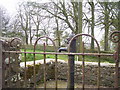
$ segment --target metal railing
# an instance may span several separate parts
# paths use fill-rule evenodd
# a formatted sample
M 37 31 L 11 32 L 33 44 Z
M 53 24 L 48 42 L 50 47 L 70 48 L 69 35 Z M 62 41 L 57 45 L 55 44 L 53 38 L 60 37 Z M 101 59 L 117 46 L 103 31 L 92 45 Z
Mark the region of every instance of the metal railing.
M 26 78 L 27 73 L 26 71 L 27 69 L 26 60 L 27 62 L 26 58 L 26 54 L 33 54 L 34 62 L 34 70 L 33 68 L 34 75 L 33 73 L 34 81 L 34 88 L 36 88 L 36 71 L 35 67 L 36 63 L 35 64 L 36 59 L 35 61 L 36 54 L 42 54 L 44 59 L 44 87 L 46 90 L 46 55 L 55 55 L 55 87 L 57 90 L 58 86 L 58 72 L 57 68 L 58 60 L 58 55 L 67 55 L 69 57 L 68 62 L 68 79 L 67 84 L 68 82 L 68 88 L 67 86 L 68 90 L 70 88 L 74 89 L 74 59 L 75 61 L 74 56 L 77 55 L 81 55 L 82 57 L 82 74 L 83 72 L 82 77 L 82 87 L 84 90 L 85 86 L 85 56 L 97 56 L 98 58 L 98 64 L 97 81 L 97 86 L 99 90 L 100 86 L 100 74 L 101 76 L 100 67 L 100 57 L 103 56 L 112 56 L 113 58 L 114 54 L 106 54 L 100 53 L 100 49 L 99 45 L 97 41 L 93 36 L 86 34 L 80 34 L 76 35 L 70 40 L 68 51 L 67 53 L 61 53 L 57 52 L 55 44 L 51 38 L 47 37 L 41 37 L 35 42 L 34 47 L 34 52 L 26 52 L 26 50 L 24 51 L 2 51 L 2 48 L 0 48 L 2 56 L 1 54 L 0 57 L 1 57 L 3 61 L 2 62 L 2 75 L 1 73 L 2 81 L 2 86 L 4 89 L 5 85 L 5 79 L 4 74 L 5 74 L 4 70 L 6 66 L 5 67 L 5 63 L 4 59 L 6 52 L 8 55 L 9 60 L 8 73 L 10 73 L 10 69 L 11 65 L 10 64 L 10 60 L 11 54 L 13 54 L 17 56 L 19 54 L 24 54 L 25 69 L 23 70 L 25 70 L 24 77 L 25 77 L 24 80 L 24 88 L 27 87 L 27 76 Z M 90 37 L 94 39 L 97 45 L 98 49 L 98 53 L 79 53 L 71 52 L 71 47 L 72 49 L 71 45 L 73 40 L 75 40 L 80 36 L 86 36 Z M 44 44 L 44 51 L 42 52 L 36 52 L 36 46 L 39 40 L 43 39 L 41 38 L 46 38 L 52 41 L 53 46 L 55 47 L 55 52 L 46 52 L 46 45 L 44 42 L 43 46 Z M 115 88 L 118 88 L 118 80 L 117 82 L 118 76 L 118 71 L 117 71 L 119 67 L 117 62 L 116 64 L 116 68 L 115 73 L 117 73 L 115 77 Z M 20 84 L 21 83 L 17 83 L 18 87 Z M 17 61 L 17 57 L 15 58 L 16 60 L 14 61 Z M 0 43 L 1 46 L 3 44 L 1 43 Z M 12 40 L 12 43 L 14 40 L 16 39 Z M 119 56 L 118 54 L 117 58 Z M 8 86 L 7 88 L 9 88 Z

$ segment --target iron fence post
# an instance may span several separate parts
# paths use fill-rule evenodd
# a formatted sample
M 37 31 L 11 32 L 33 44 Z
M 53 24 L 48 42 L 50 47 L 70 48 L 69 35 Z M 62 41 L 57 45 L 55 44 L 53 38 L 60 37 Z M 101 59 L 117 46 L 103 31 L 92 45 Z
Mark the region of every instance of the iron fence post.
M 2 42 L 0 40 L 0 90 L 2 89 Z
M 4 57 L 5 57 L 2 51 L 2 41 L 0 41 L 0 90 L 3 88 L 5 88 L 5 81 L 4 68 Z
M 116 90 L 119 90 L 120 81 L 119 76 L 120 75 L 119 71 L 120 65 L 119 67 L 120 62 L 119 58 L 120 59 L 119 53 L 120 55 L 120 48 L 119 50 L 120 44 L 120 31 L 114 31 L 110 36 L 111 42 L 112 40 L 115 44 L 116 43 L 117 46 L 116 51 L 114 54 L 115 66 L 115 81 L 114 88 L 115 86 Z
M 119 75 L 120 75 L 119 71 L 120 65 L 119 67 L 120 62 L 119 58 L 120 59 L 119 53 L 120 55 L 119 45 L 120 47 L 120 42 L 118 42 L 117 45 L 117 49 L 115 55 L 115 88 L 117 88 L 117 90 L 119 90 L 118 87 L 119 89 L 120 82 Z M 119 36 L 119 38 L 120 38 L 120 37 Z
M 118 56 L 118 60 L 116 62 L 116 77 L 118 78 L 115 78 L 119 80 L 118 81 L 116 80 L 118 82 L 116 82 L 118 86 L 117 88 L 119 89 L 117 90 L 119 90 L 120 86 L 120 31 L 118 36 L 119 38 L 119 40 L 117 48 Z M 119 1 L 119 3 L 120 3 L 120 2 Z
M 117 90 L 119 90 L 120 86 L 120 55 L 119 57 L 120 51 L 120 47 L 119 49 L 120 45 L 120 1 L 118 1 L 118 31 L 112 33 L 111 36 L 113 36 L 112 39 L 113 37 L 113 42 L 114 40 L 116 44 L 117 42 L 117 48 L 115 58 L 115 88 L 117 88 Z M 115 38 L 116 36 L 117 38 L 118 39 Z
M 120 40 L 118 43 L 117 50 L 118 54 L 117 52 L 118 56 L 117 54 L 118 57 L 116 61 L 116 84 L 117 82 L 116 86 L 119 90 L 120 86 L 120 47 L 119 49 L 120 45 Z M 120 31 L 119 33 L 119 41 L 120 39 Z
M 120 88 L 120 57 L 119 55 L 118 67 L 118 88 Z M 118 3 L 118 10 L 119 8 L 118 17 L 118 29 L 120 32 L 120 0 Z M 119 46 L 119 54 L 120 54 L 120 41 L 118 45 L 119 45 L 118 48 Z M 120 39 L 120 33 L 119 35 L 119 41 Z
M 68 55 L 68 90 L 74 90 L 74 61 L 75 55 Z M 69 51 L 73 53 L 77 52 L 76 51 L 76 39 L 74 39 L 74 41 L 73 39 L 69 48 Z

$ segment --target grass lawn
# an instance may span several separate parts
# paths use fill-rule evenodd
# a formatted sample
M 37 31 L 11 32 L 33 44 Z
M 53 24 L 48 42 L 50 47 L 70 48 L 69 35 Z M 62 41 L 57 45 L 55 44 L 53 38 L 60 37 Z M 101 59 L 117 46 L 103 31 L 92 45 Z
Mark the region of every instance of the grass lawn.
M 85 56 L 85 61 L 90 62 L 98 62 L 98 57 L 94 56 Z M 101 59 L 101 62 L 110 63 L 114 63 L 114 59 L 111 57 L 101 57 L 100 61 Z M 33 61 L 34 60 L 33 55 L 34 54 L 26 54 L 26 60 L 29 61 Z M 61 59 L 67 61 L 68 60 L 68 56 L 66 55 L 58 55 L 58 59 Z M 44 58 L 44 55 L 40 54 L 36 54 L 35 57 L 36 60 L 40 60 Z M 51 58 L 55 59 L 55 55 L 46 55 L 46 58 Z M 24 54 L 22 54 L 22 62 L 24 62 Z M 33 52 L 33 50 L 26 50 L 26 52 Z M 42 52 L 44 51 L 36 50 L 36 52 Z M 75 60 L 78 60 L 76 58 L 78 57 L 75 57 Z M 25 51 L 23 49 L 20 51 Z M 82 61 L 81 59 L 80 61 Z
M 26 60 L 29 61 L 33 61 L 34 59 L 33 54 L 26 54 Z M 36 60 L 40 60 L 44 58 L 44 55 L 40 54 L 36 54 L 35 57 Z M 58 55 L 58 59 L 67 60 L 69 60 L 67 58 L 69 57 L 66 55 Z M 46 55 L 46 58 L 51 58 L 55 59 L 55 55 Z M 33 50 L 26 50 L 26 52 L 33 52 Z M 24 61 L 24 54 L 22 54 L 22 61 Z M 36 50 L 36 52 L 44 52 L 42 51 Z M 23 49 L 20 51 L 25 51 Z

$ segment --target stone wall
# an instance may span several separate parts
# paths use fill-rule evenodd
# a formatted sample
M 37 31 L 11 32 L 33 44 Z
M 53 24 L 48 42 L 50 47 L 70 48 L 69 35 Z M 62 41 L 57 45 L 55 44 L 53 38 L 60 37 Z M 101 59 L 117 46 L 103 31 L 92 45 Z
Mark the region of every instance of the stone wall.
M 101 64 L 101 78 L 100 83 L 101 81 L 100 85 L 102 86 L 109 87 L 113 87 L 114 85 L 114 73 L 115 67 L 114 69 L 114 64 L 102 63 Z M 90 62 L 86 62 L 85 65 L 85 84 L 90 85 L 97 85 L 97 75 L 98 63 L 92 62 L 94 63 Z M 58 60 L 58 79 L 61 80 L 67 80 L 67 76 L 68 68 L 67 62 L 66 62 L 63 60 Z M 47 65 L 46 72 L 47 80 L 52 79 L 56 78 L 55 77 L 55 63 L 53 59 L 47 59 Z M 82 62 L 78 61 L 76 61 L 75 64 L 75 83 L 82 83 Z M 43 81 L 43 76 L 44 78 L 43 71 L 44 73 L 43 69 L 44 65 L 43 64 L 43 60 L 38 60 L 36 63 L 40 65 L 38 72 L 38 74 L 36 74 L 36 82 L 37 82 L 41 80 Z M 33 83 L 33 79 L 31 77 L 30 82 L 31 83 Z M 21 62 L 21 66 L 24 67 L 22 63 Z M 32 67 L 32 64 L 31 65 Z
M 101 82 L 100 84 L 101 86 L 112 87 L 114 86 L 114 73 L 115 69 L 113 64 L 105 64 L 101 63 L 101 70 L 100 68 L 101 72 L 101 79 L 100 83 Z M 89 63 L 91 62 L 87 63 L 86 62 L 85 69 L 85 84 L 90 85 L 97 85 L 97 75 L 98 67 L 97 63 L 91 63 L 93 62 Z M 67 72 L 66 74 L 67 70 L 67 63 L 63 63 L 59 62 L 58 65 L 58 79 L 63 79 L 63 80 L 65 79 L 66 81 L 67 77 Z M 75 74 L 74 78 L 76 83 L 82 83 L 82 62 L 76 62 L 75 67 Z
M 21 80 L 20 76 L 22 73 L 23 72 L 21 67 L 20 66 L 21 59 L 19 54 L 13 53 L 4 53 L 2 57 L 3 57 L 2 61 L 3 59 L 3 64 L 4 68 L 3 66 L 4 70 L 4 74 L 3 72 L 5 83 L 5 87 L 3 88 L 12 87 L 19 87 L 20 85 L 20 80 Z M 21 42 L 20 39 L 15 38 L 17 39 L 12 38 L 14 39 L 2 39 L 4 38 L 0 39 L 0 42 L 2 42 L 2 51 L 20 51 Z

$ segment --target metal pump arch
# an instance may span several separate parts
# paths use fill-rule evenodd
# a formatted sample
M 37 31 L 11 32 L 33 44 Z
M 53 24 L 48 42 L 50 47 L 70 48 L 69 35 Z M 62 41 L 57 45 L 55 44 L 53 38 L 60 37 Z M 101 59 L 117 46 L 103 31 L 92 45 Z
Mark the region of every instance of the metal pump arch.
M 37 43 L 39 43 L 37 42 L 43 38 L 50 39 L 48 40 L 52 41 L 52 43 L 54 47 L 55 52 L 57 52 L 55 43 L 54 42 L 52 39 L 46 36 L 42 36 L 44 37 L 39 37 L 36 41 L 34 45 L 34 52 L 35 52 Z M 44 55 L 44 88 L 46 88 L 46 55 L 45 53 Z M 57 58 L 55 58 L 55 69 L 56 67 L 55 72 L 56 72 L 55 75 L 56 89 L 57 87 L 57 67 L 56 69 L 57 65 Z M 36 87 L 36 79 L 35 74 L 36 76 L 35 65 L 35 54 L 34 55 L 34 87 Z M 44 48 L 44 54 L 45 52 L 46 50 L 46 46 L 44 42 L 43 44 Z M 54 56 L 57 57 L 57 55 Z
M 97 87 L 100 88 L 100 47 L 98 42 L 92 35 L 86 34 L 78 34 L 74 36 L 73 36 L 69 43 L 68 48 L 68 52 L 71 53 L 70 51 L 70 47 L 72 43 L 72 41 L 76 39 L 81 36 L 87 36 L 93 38 L 97 45 L 98 49 L 98 59 L 99 57 L 98 62 L 98 71 L 97 78 L 98 76 L 97 81 Z M 70 76 L 71 73 L 69 71 L 68 76 L 68 80 L 73 79 L 74 79 L 75 78 L 71 77 Z M 71 81 L 69 81 L 68 84 L 69 85 L 68 88 L 74 88 L 74 85 L 70 85 L 70 83 Z M 71 66 L 69 67 L 74 68 L 74 66 L 74 65 L 71 65 L 69 63 L 67 64 Z M 84 71 L 83 73 L 83 80 L 84 78 Z M 84 83 L 83 84 L 83 89 L 84 87 Z M 84 56 L 84 52 L 83 55 L 81 56 Z M 75 71 L 70 71 L 73 72 Z M 73 70 L 75 69 L 73 69 L 71 69 Z M 72 76 L 74 76 L 73 74 Z M 82 81 L 84 82 L 84 80 Z M 84 62 L 83 61 L 83 63 L 84 63 Z M 71 67 L 72 66 L 73 66 L 73 67 Z M 83 66 L 83 68 L 84 68 L 84 67 Z M 70 69 L 71 68 L 69 68 L 69 69 Z M 75 80 L 72 80 L 73 81 Z M 72 84 L 73 84 L 74 83 L 72 83 Z

